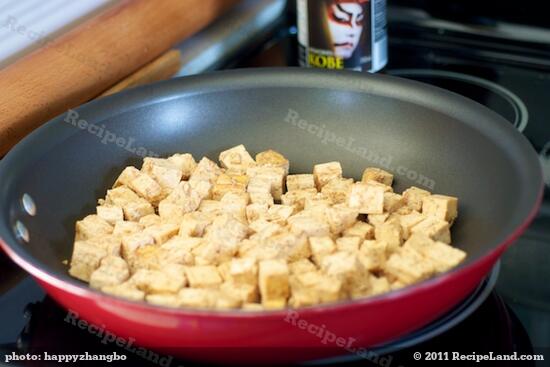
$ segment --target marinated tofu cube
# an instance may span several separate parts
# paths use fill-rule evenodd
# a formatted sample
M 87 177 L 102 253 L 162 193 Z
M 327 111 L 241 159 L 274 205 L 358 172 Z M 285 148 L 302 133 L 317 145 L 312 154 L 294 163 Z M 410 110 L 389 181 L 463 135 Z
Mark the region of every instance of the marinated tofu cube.
M 324 274 L 334 277 L 342 281 L 344 292 L 350 292 L 357 291 L 369 288 L 368 279 L 368 273 L 359 260 L 358 254 L 344 251 L 339 251 L 324 257 L 321 262 L 321 269 Z
M 241 259 L 233 258 L 230 263 L 230 269 L 229 274 L 231 275 L 231 279 L 236 283 L 244 283 L 253 285 L 257 285 L 258 269 L 255 259 L 249 258 L 245 258 Z
M 370 291 L 370 295 L 373 295 L 372 296 L 381 294 L 389 292 L 391 290 L 391 286 L 390 283 L 387 278 L 383 276 L 381 277 L 377 277 L 373 275 L 371 275 L 370 284 L 371 286 Z
M 458 199 L 454 197 L 442 195 L 431 195 L 422 198 L 422 214 L 429 216 L 433 216 L 437 218 L 451 223 L 455 220 L 457 216 L 458 204 Z
M 466 257 L 466 253 L 459 249 L 451 246 L 442 242 L 433 241 L 431 238 L 419 233 L 415 233 L 405 242 L 404 246 L 411 247 L 432 262 L 437 272 L 444 272 L 453 268 L 460 264 Z
M 242 193 L 246 192 L 246 184 L 240 182 L 236 179 L 226 174 L 221 174 L 217 179 L 215 184 L 212 189 L 212 200 L 220 200 L 228 193 Z
M 141 173 L 136 167 L 130 166 L 124 169 L 118 177 L 115 182 L 112 188 L 116 188 L 122 186 L 129 186 L 131 181 L 139 176 Z
M 369 224 L 370 224 L 375 227 L 380 225 L 384 223 L 389 217 L 390 214 L 388 213 L 384 213 L 382 214 L 369 214 L 367 219 Z
M 368 239 L 373 239 L 375 231 L 373 225 L 360 221 L 358 221 L 352 226 L 346 229 L 343 234 L 345 236 L 350 237 L 354 236 L 360 238 L 361 240 Z
M 403 243 L 403 235 L 401 226 L 397 220 L 391 220 L 393 221 L 388 221 L 376 227 L 375 228 L 375 236 L 376 240 L 385 242 L 387 245 L 387 252 L 391 253 L 397 250 Z
M 151 203 L 155 203 L 159 201 L 162 197 L 162 189 L 160 185 L 150 176 L 144 173 L 140 173 L 140 174 L 130 182 L 129 187 L 140 196 L 146 200 Z
M 257 203 L 250 204 L 246 206 L 246 213 L 247 221 L 250 223 L 260 219 L 265 219 L 269 207 L 268 204 L 264 203 L 263 204 Z
M 123 258 L 131 264 L 134 259 L 135 252 L 138 248 L 146 246 L 152 246 L 155 242 L 154 238 L 150 235 L 143 233 L 136 233 L 128 235 L 122 237 L 122 254 Z
M 384 210 L 384 188 L 359 182 L 352 185 L 349 197 L 348 204 L 350 207 L 358 209 L 359 213 L 364 214 L 382 214 Z
M 158 246 L 150 246 L 144 246 L 137 248 L 133 254 L 129 258 L 128 262 L 130 266 L 132 274 L 139 269 L 159 270 L 163 267 L 160 261 L 160 255 L 162 251 Z
M 214 308 L 216 305 L 216 301 L 218 296 L 218 292 L 213 289 L 183 288 L 179 291 L 178 296 L 180 307 L 199 308 Z
M 168 160 L 178 167 L 181 170 L 182 174 L 181 180 L 188 180 L 195 169 L 197 164 L 194 158 L 191 154 L 187 153 L 185 154 L 175 154 L 169 157 Z
M 215 308 L 224 310 L 231 309 L 235 309 L 240 308 L 242 304 L 242 300 L 231 294 L 228 294 L 221 292 L 217 296 Z
M 113 235 L 119 236 L 123 236 L 139 232 L 143 230 L 143 226 L 140 224 L 136 222 L 128 221 L 120 221 L 114 224 Z
M 254 166 L 247 169 L 246 173 L 250 178 L 248 192 L 250 192 L 250 186 L 253 180 L 262 182 L 268 182 L 270 185 L 270 192 L 275 200 L 280 200 L 283 194 L 284 190 L 284 183 L 286 174 L 284 169 L 279 167 L 261 166 Z M 261 185 L 265 187 L 265 183 Z
M 149 227 L 155 225 L 161 224 L 161 217 L 156 214 L 149 214 L 139 219 L 139 224 L 145 228 L 145 227 Z
M 328 223 L 320 220 L 314 217 L 306 215 L 295 215 L 290 217 L 287 221 L 290 226 L 292 232 L 297 234 L 304 233 L 308 236 L 330 236 L 330 227 Z
M 288 218 L 293 214 L 294 210 L 293 206 L 275 204 L 277 205 L 273 205 L 269 208 L 265 217 L 268 221 L 276 223 L 281 225 L 285 225 Z
M 195 263 L 192 251 L 203 243 L 203 239 L 199 238 L 175 236 L 160 246 L 161 251 L 159 254 L 159 259 L 161 263 L 169 264 L 172 263 L 184 265 L 194 265 Z
M 180 225 L 179 232 L 179 236 L 188 237 L 202 237 L 204 233 L 205 228 L 212 223 L 214 217 L 202 212 L 192 212 L 184 215 Z
M 248 235 L 248 227 L 236 219 L 232 216 L 226 214 L 216 217 L 210 226 L 205 229 L 205 238 L 209 241 L 216 243 L 222 244 L 225 246 L 236 247 L 236 245 Z
M 75 238 L 77 241 L 107 235 L 113 233 L 113 226 L 105 220 L 97 215 L 88 215 L 83 219 L 76 222 L 75 231 Z
M 101 290 L 102 292 L 116 296 L 126 299 L 134 301 L 143 301 L 145 298 L 145 293 L 137 288 L 134 284 L 129 281 L 120 284 L 109 286 L 104 286 Z
M 90 244 L 103 249 L 106 251 L 108 255 L 121 256 L 121 237 L 117 235 L 111 234 L 113 235 L 105 235 L 105 236 L 90 238 L 85 241 Z
M 423 215 L 416 211 L 412 211 L 408 214 L 400 215 L 397 217 L 402 228 L 403 234 L 403 239 L 408 239 L 410 235 L 412 228 L 426 218 Z
M 391 193 L 393 192 L 393 188 L 390 186 L 384 184 L 377 181 L 371 180 L 367 180 L 365 181 L 360 181 L 363 183 L 367 185 L 368 185 L 381 188 L 384 190 L 384 193 Z
M 229 294 L 238 299 L 242 302 L 245 303 L 257 302 L 259 299 L 258 287 L 250 284 L 244 283 L 235 283 L 230 281 L 228 282 L 224 282 L 220 287 L 220 291 L 225 294 Z
M 267 178 L 260 176 L 256 176 L 251 178 L 248 185 L 247 190 L 250 196 L 250 201 L 255 204 L 262 204 L 270 206 L 274 204 L 274 199 L 272 195 L 272 182 Z
M 250 223 L 249 228 L 259 236 L 255 236 L 260 240 L 264 240 L 275 235 L 283 230 L 283 227 L 279 224 L 268 221 L 264 219 L 259 219 Z
M 296 174 L 294 175 L 288 175 L 286 179 L 286 185 L 287 191 L 292 191 L 308 189 L 315 189 L 316 190 L 314 178 L 313 174 Z
M 174 236 L 178 234 L 179 230 L 179 226 L 175 224 L 167 223 L 163 223 L 161 224 L 153 225 L 144 229 L 143 233 L 151 235 L 154 239 L 156 244 L 159 245 L 165 242 Z
M 141 171 L 154 179 L 162 188 L 162 197 L 166 197 L 178 185 L 182 178 L 183 172 L 181 168 L 169 159 L 154 158 L 146 157 L 142 166 Z
M 210 184 L 214 184 L 217 178 L 222 172 L 221 168 L 214 162 L 205 157 L 203 157 L 199 162 L 194 170 L 191 175 L 188 182 L 191 186 L 196 188 L 195 186 L 202 182 L 206 182 Z
M 231 267 L 231 261 L 236 259 L 232 259 L 232 260 L 223 262 L 217 266 L 218 273 L 219 273 L 221 277 L 223 282 L 228 282 L 233 280 L 230 273 Z
M 299 287 L 301 288 L 292 288 L 291 296 L 290 297 L 288 303 L 290 307 L 295 308 L 311 306 L 319 304 L 320 302 L 319 296 L 316 290 L 311 288 Z
M 382 270 L 386 261 L 386 255 L 388 251 L 387 249 L 388 245 L 384 242 L 375 240 L 365 240 L 362 244 L 360 248 L 358 257 L 364 268 L 368 270 L 373 272 Z
M 269 301 L 285 300 L 290 296 L 289 285 L 289 271 L 287 263 L 283 260 L 264 260 L 259 263 L 259 287 L 263 305 L 265 306 Z
M 340 162 L 327 162 L 329 163 L 318 164 L 314 166 L 313 171 L 314 178 L 316 186 L 319 191 L 327 184 L 332 180 L 336 178 L 342 178 L 342 168 Z
M 242 306 L 242 310 L 247 311 L 263 311 L 264 309 L 264 308 L 261 304 L 257 303 L 244 303 Z
M 97 206 L 96 211 L 98 217 L 104 220 L 110 224 L 110 225 L 114 226 L 117 221 L 123 221 L 124 217 L 123 212 L 121 207 L 113 206 Z
M 266 239 L 264 243 L 265 248 L 263 249 L 270 248 L 280 253 L 276 256 L 279 258 L 283 258 L 288 261 L 292 262 L 301 259 L 308 258 L 311 254 L 308 240 L 306 235 L 302 233 L 298 234 L 283 232 L 274 235 Z
M 423 256 L 410 247 L 402 247 L 392 254 L 386 263 L 384 269 L 385 273 L 389 274 L 406 285 L 408 285 L 428 278 L 434 275 L 435 269 L 432 263 L 425 260 Z
M 404 206 L 405 206 L 405 202 L 404 198 L 400 195 L 395 193 L 386 192 L 385 194 L 384 192 L 384 212 L 387 212 L 392 213 L 398 210 Z
M 336 250 L 336 245 L 331 237 L 327 236 L 317 237 L 313 236 L 309 237 L 310 249 L 311 249 L 312 257 L 313 262 L 318 266 L 320 266 L 323 258 L 335 252 Z
M 336 247 L 337 251 L 339 251 L 358 252 L 361 244 L 363 241 L 363 239 L 359 237 L 355 236 L 345 236 L 336 239 Z
M 276 151 L 272 150 L 267 150 L 257 154 L 255 158 L 257 164 L 263 166 L 278 167 L 284 169 L 285 175 L 287 175 L 289 171 L 289 160 L 285 158 L 282 154 Z
M 180 307 L 181 305 L 180 297 L 176 294 L 150 294 L 145 296 L 145 299 L 148 303 L 160 306 L 173 307 Z
M 303 189 L 299 190 L 290 191 L 286 193 L 281 196 L 281 204 L 286 205 L 293 206 L 296 213 L 297 212 L 303 210 L 305 206 L 305 199 L 313 197 L 318 193 L 316 189 Z
M 154 214 L 155 212 L 154 208 L 151 203 L 146 200 L 142 198 L 138 198 L 138 200 L 126 203 L 122 207 L 124 215 L 125 220 L 138 222 L 141 218 L 147 215 Z
M 353 179 L 349 178 L 335 178 L 330 181 L 322 187 L 321 191 L 324 196 L 333 204 L 340 204 L 347 203 L 349 198 L 350 191 L 353 184 Z
M 272 299 L 264 301 L 262 299 L 262 305 L 265 310 L 278 310 L 283 309 L 285 308 L 287 304 L 287 300 L 283 298 L 279 298 L 281 299 Z
M 214 266 L 210 266 L 190 266 L 186 268 L 186 275 L 190 285 L 193 288 L 218 288 L 222 283 L 222 279 L 218 272 L 217 268 Z
M 366 182 L 370 180 L 378 182 L 388 186 L 392 186 L 393 180 L 393 175 L 386 171 L 379 168 L 371 167 L 365 169 L 362 176 L 362 182 Z
M 317 270 L 316 266 L 308 259 L 303 258 L 294 262 L 289 263 L 288 265 L 290 274 L 298 274 L 310 272 L 313 272 Z M 311 237 L 309 240 L 311 241 Z
M 108 255 L 106 250 L 93 245 L 85 241 L 80 241 L 76 240 L 74 244 L 70 265 L 69 274 L 74 277 L 89 283 L 90 277 L 95 270 L 99 268 L 101 260 Z
M 133 191 L 125 186 L 118 186 L 118 187 L 108 190 L 106 195 L 105 204 L 122 207 L 124 207 L 126 204 L 137 201 L 141 198 Z
M 100 266 L 90 275 L 90 286 L 93 288 L 100 289 L 106 286 L 110 286 L 120 284 L 126 281 L 130 275 L 128 264 L 121 257 L 111 255 L 104 257 L 101 261 Z
M 451 240 L 450 229 L 450 225 L 445 221 L 439 219 L 435 217 L 429 216 L 411 228 L 411 234 L 418 233 L 422 233 L 426 235 L 435 241 L 440 241 L 450 245 Z
M 246 172 L 247 168 L 256 164 L 254 160 L 242 144 L 229 149 L 224 151 L 220 153 L 219 158 L 222 167 L 234 172 L 242 174 Z
M 357 209 L 350 208 L 346 205 L 342 204 L 338 204 L 326 209 L 324 212 L 325 218 L 328 223 L 330 227 L 330 230 L 333 235 L 338 235 L 345 232 L 355 224 L 359 214 Z
M 159 215 L 164 220 L 175 216 L 180 217 L 187 213 L 195 211 L 201 203 L 201 197 L 197 191 L 193 189 L 191 185 L 187 182 L 180 182 L 176 188 L 172 191 L 168 197 L 159 203 Z
M 249 197 L 248 193 L 244 192 L 240 193 L 236 193 L 230 192 L 225 195 L 220 201 L 222 206 L 225 213 L 232 216 L 244 224 L 248 223 L 246 216 L 246 208 L 249 202 Z
M 413 186 L 407 189 L 403 193 L 403 197 L 407 206 L 418 212 L 422 211 L 422 202 L 423 198 L 432 195 L 429 191 L 418 188 Z

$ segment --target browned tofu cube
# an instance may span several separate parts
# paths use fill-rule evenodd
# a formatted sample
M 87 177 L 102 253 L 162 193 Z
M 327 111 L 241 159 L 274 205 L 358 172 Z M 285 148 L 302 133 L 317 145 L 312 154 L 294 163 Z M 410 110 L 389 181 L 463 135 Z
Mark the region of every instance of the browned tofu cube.
M 299 288 L 292 288 L 291 296 L 288 302 L 289 306 L 293 308 L 297 308 L 311 306 L 315 305 L 320 303 L 318 292 L 314 289 L 310 288 L 301 287 Z
M 139 176 L 141 172 L 135 167 L 131 166 L 129 166 L 124 169 L 118 177 L 115 182 L 112 188 L 116 188 L 120 186 L 129 186 L 131 181 Z
M 149 214 L 139 219 L 139 224 L 145 228 L 145 227 L 149 227 L 155 225 L 161 224 L 161 217 L 156 214 Z
M 245 303 L 257 302 L 259 299 L 258 287 L 250 284 L 244 283 L 235 283 L 230 281 L 228 282 L 224 282 L 220 287 L 220 291 L 225 294 L 229 294 L 238 299 L 242 302 Z
M 97 206 L 96 210 L 98 217 L 104 220 L 110 224 L 110 225 L 114 226 L 117 221 L 123 221 L 124 217 L 123 212 L 121 207 L 115 206 Z
M 305 199 L 314 197 L 318 193 L 316 189 L 304 189 L 300 190 L 289 191 L 281 196 L 281 204 L 286 205 L 293 206 L 296 212 L 303 210 L 305 206 Z
M 138 222 L 142 217 L 155 213 L 154 206 L 146 200 L 142 198 L 138 198 L 138 200 L 126 203 L 122 208 L 124 213 L 125 220 Z
M 374 240 L 365 240 L 362 244 L 360 248 L 358 257 L 360 261 L 365 268 L 370 271 L 378 271 L 382 270 L 386 261 L 387 248 L 387 244 L 385 242 Z
M 255 259 L 251 258 L 245 258 L 241 259 L 233 258 L 230 263 L 230 269 L 229 274 L 231 275 L 231 279 L 236 283 L 241 283 L 250 284 L 254 286 L 257 285 L 258 279 L 258 268 Z
M 311 252 L 307 236 L 301 232 L 301 234 L 287 233 L 283 232 L 274 235 L 268 238 L 264 243 L 265 247 L 280 251 L 277 258 L 283 258 L 288 261 L 291 262 L 307 258 L 311 256 Z
M 379 168 L 371 167 L 365 169 L 362 176 L 362 182 L 366 182 L 370 180 L 378 182 L 388 186 L 392 186 L 393 180 L 393 175 L 386 171 Z
M 101 260 L 108 255 L 106 250 L 91 244 L 85 241 L 75 241 L 70 265 L 69 274 L 74 277 L 84 281 L 89 282 L 91 274 L 98 268 L 99 268 Z
M 353 226 L 356 222 L 357 218 L 359 214 L 356 209 L 350 208 L 346 205 L 342 204 L 337 204 L 333 206 L 328 208 L 324 212 L 325 218 L 329 225 L 331 233 L 335 235 L 338 235 L 346 231 Z
M 205 228 L 210 224 L 211 224 L 214 218 L 211 216 L 202 212 L 192 212 L 184 215 L 180 225 L 179 232 L 179 236 L 188 237 L 202 237 L 204 233 Z
M 113 205 L 115 206 L 124 207 L 127 203 L 138 201 L 140 198 L 136 193 L 125 186 L 121 186 L 108 190 L 106 195 L 105 204 Z
M 422 233 L 426 235 L 436 241 L 440 241 L 449 244 L 451 243 L 450 225 L 445 221 L 438 219 L 439 218 L 429 216 L 411 228 L 411 234 L 416 233 Z
M 385 293 L 391 291 L 391 287 L 390 283 L 387 278 L 383 276 L 379 277 L 372 275 L 370 281 L 371 288 L 370 291 L 370 295 L 374 296 L 377 295 Z
M 120 221 L 114 224 L 113 235 L 120 236 L 122 236 L 135 233 L 142 231 L 144 227 L 140 224 L 136 222 L 126 221 Z
M 113 226 L 105 220 L 97 215 L 88 215 L 83 219 L 76 222 L 75 235 L 75 240 L 85 240 L 91 238 L 107 235 L 113 233 Z
M 336 247 L 337 251 L 339 251 L 358 252 L 359 250 L 360 245 L 363 241 L 363 239 L 356 236 L 345 236 L 337 239 L 336 240 Z
M 423 256 L 410 247 L 402 247 L 392 254 L 385 265 L 384 272 L 394 277 L 405 285 L 409 285 L 419 281 L 424 280 L 434 275 L 435 270 L 431 262 L 425 260 Z
M 317 270 L 316 266 L 308 259 L 301 259 L 294 262 L 289 263 L 288 265 L 290 274 L 298 274 L 302 273 L 313 272 Z
M 188 181 L 190 185 L 196 189 L 197 185 L 202 182 L 206 182 L 210 184 L 214 184 L 217 178 L 222 172 L 221 168 L 214 162 L 204 156 L 199 162 L 196 167 L 193 171 Z
M 179 183 L 182 179 L 183 173 L 182 169 L 172 161 L 168 159 L 146 157 L 142 166 L 141 171 L 154 179 L 162 188 L 162 197 L 166 197 Z
M 374 226 L 374 227 L 378 226 L 382 224 L 388 219 L 390 214 L 388 213 L 385 213 L 381 214 L 369 214 L 367 220 L 368 218 L 368 223 Z
M 374 239 L 374 227 L 370 224 L 360 221 L 358 221 L 352 226 L 348 228 L 344 231 L 343 235 L 349 237 L 354 236 L 360 238 L 361 240 L 368 239 Z
M 159 253 L 161 263 L 170 264 L 168 263 L 173 263 L 185 265 L 193 265 L 195 264 L 192 252 L 195 248 L 199 247 L 203 242 L 202 238 L 187 237 L 175 236 L 161 245 L 160 248 L 163 251 Z
M 347 203 L 353 182 L 353 179 L 349 178 L 335 178 L 330 181 L 322 187 L 321 191 L 324 196 L 333 204 L 340 204 Z
M 398 210 L 404 206 L 405 206 L 405 202 L 404 198 L 400 195 L 395 193 L 386 192 L 385 194 L 384 192 L 384 212 L 387 212 L 392 213 Z
M 246 209 L 246 213 L 247 221 L 250 223 L 260 219 L 264 219 L 267 215 L 268 210 L 269 206 L 267 203 L 254 203 L 256 204 L 251 204 L 247 205 Z
M 247 168 L 256 164 L 254 160 L 242 144 L 229 149 L 224 151 L 220 153 L 219 158 L 220 163 L 222 167 L 228 170 L 239 174 L 243 174 L 246 172 Z
M 318 164 L 314 166 L 313 171 L 314 178 L 316 186 L 319 191 L 328 183 L 333 179 L 342 177 L 342 168 L 340 162 L 327 162 L 329 163 Z
M 242 310 L 245 311 L 263 311 L 264 309 L 264 308 L 261 304 L 257 303 L 244 303 L 242 306 Z
M 120 284 L 109 286 L 104 286 L 101 290 L 102 292 L 116 296 L 126 299 L 134 301 L 141 301 L 145 299 L 145 293 L 137 288 L 134 284 L 129 281 Z
M 423 198 L 432 195 L 429 191 L 418 188 L 413 186 L 409 188 L 403 192 L 403 197 L 407 206 L 411 208 L 416 211 L 420 212 L 422 209 L 422 202 Z
M 286 183 L 287 191 L 291 191 L 307 189 L 315 189 L 315 183 L 313 174 L 297 174 L 293 175 L 288 175 L 286 179 Z
M 336 250 L 336 245 L 330 236 L 326 236 L 318 237 L 313 236 L 309 237 L 309 241 L 312 255 L 312 259 L 317 266 L 320 266 L 323 258 L 335 252 Z
M 212 289 L 183 288 L 179 291 L 178 296 L 180 307 L 199 308 L 215 308 L 217 301 L 218 293 L 216 290 Z
M 194 158 L 191 154 L 188 153 L 184 154 L 174 154 L 167 159 L 174 164 L 181 170 L 182 174 L 181 180 L 188 180 L 191 175 L 196 168 L 197 164 Z
M 186 275 L 191 288 L 218 288 L 222 283 L 222 279 L 218 272 L 217 268 L 214 266 L 210 266 L 190 266 L 186 268 Z
M 454 197 L 442 195 L 431 195 L 422 198 L 422 214 L 429 216 L 433 216 L 437 218 L 451 223 L 455 220 L 457 216 L 458 204 L 458 199 Z
M 384 223 L 376 227 L 375 228 L 375 236 L 376 240 L 385 242 L 387 245 L 387 249 L 390 254 L 395 251 L 403 244 L 403 235 L 401 226 L 397 220 L 392 220 Z
M 181 307 L 180 297 L 176 294 L 150 294 L 145 296 L 146 302 L 156 305 L 170 307 Z
M 187 182 L 180 182 L 176 188 L 163 200 L 159 204 L 159 214 L 162 219 L 165 220 L 175 217 L 181 218 L 184 214 L 195 211 L 201 203 L 201 197 L 197 191 Z
M 317 218 L 307 215 L 295 215 L 290 217 L 287 221 L 290 226 L 292 232 L 297 234 L 304 233 L 308 236 L 330 236 L 330 227 L 328 223 Z
M 221 200 L 226 194 L 231 192 L 234 193 L 242 193 L 246 192 L 246 184 L 242 183 L 235 178 L 226 174 L 222 174 L 216 178 L 216 182 L 212 189 L 212 200 Z
M 350 293 L 350 295 L 362 293 L 369 288 L 368 277 L 367 278 L 368 273 L 359 260 L 358 254 L 345 251 L 339 251 L 324 257 L 321 262 L 321 269 L 324 274 L 334 277 L 342 281 L 344 292 Z
M 285 300 L 290 296 L 289 287 L 289 271 L 287 263 L 283 260 L 264 260 L 259 263 L 259 286 L 262 302 L 265 305 L 268 301 Z
M 150 176 L 144 173 L 140 173 L 140 174 L 130 182 L 129 187 L 140 196 L 146 200 L 151 203 L 155 203 L 159 201 L 162 197 L 162 189 L 160 185 Z
M 105 235 L 105 236 L 90 238 L 85 241 L 90 244 L 103 249 L 107 252 L 108 255 L 121 256 L 121 237 L 117 235 L 114 234 L 110 235 Z
M 267 150 L 257 154 L 255 158 L 258 165 L 274 167 L 278 167 L 284 169 L 285 175 L 287 175 L 289 171 L 289 161 L 280 153 L 276 151 L 272 150 Z
M 257 184 L 263 187 L 268 183 L 270 184 L 270 192 L 275 200 L 280 200 L 284 192 L 285 170 L 279 167 L 263 166 L 254 166 L 247 169 L 246 173 L 250 178 L 248 188 L 248 192 L 251 193 L 250 186 L 252 182 L 259 182 L 262 184 Z
M 350 207 L 358 209 L 359 213 L 364 214 L 382 214 L 384 210 L 384 190 L 382 187 L 359 182 L 352 185 L 349 197 L 348 204 Z
M 121 257 L 111 255 L 104 257 L 101 261 L 100 266 L 90 275 L 90 286 L 93 288 L 100 289 L 106 286 L 121 284 L 129 278 L 130 274 L 128 264 Z
M 250 179 L 247 189 L 247 191 L 250 196 L 250 201 L 255 204 L 261 204 L 270 206 L 274 204 L 274 199 L 272 193 L 272 183 L 269 179 L 262 176 L 255 176 Z
M 121 248 L 123 258 L 131 264 L 134 259 L 134 255 L 136 250 L 141 247 L 154 245 L 155 242 L 153 236 L 143 233 L 136 233 L 128 235 L 122 237 L 122 250 Z
M 272 222 L 282 225 L 285 225 L 288 218 L 292 215 L 294 211 L 294 207 L 292 206 L 275 204 L 269 208 L 265 217 L 266 220 Z
M 411 211 L 409 214 L 399 215 L 395 217 L 399 222 L 402 228 L 403 234 L 403 238 L 405 239 L 409 238 L 412 228 L 426 218 L 423 215 L 416 211 Z
M 161 224 L 153 225 L 144 229 L 143 233 L 151 235 L 154 239 L 156 244 L 159 245 L 165 242 L 174 236 L 178 234 L 179 230 L 179 226 L 177 224 L 167 223 L 163 223 Z
M 243 302 L 236 295 L 223 293 L 224 292 L 219 292 L 217 296 L 215 308 L 224 310 L 231 309 L 235 309 L 240 308 Z
M 442 242 L 434 241 L 425 235 L 416 233 L 411 236 L 405 243 L 404 246 L 411 247 L 432 262 L 437 272 L 444 272 L 453 268 L 460 264 L 466 257 L 466 253 L 459 249 L 451 246 Z

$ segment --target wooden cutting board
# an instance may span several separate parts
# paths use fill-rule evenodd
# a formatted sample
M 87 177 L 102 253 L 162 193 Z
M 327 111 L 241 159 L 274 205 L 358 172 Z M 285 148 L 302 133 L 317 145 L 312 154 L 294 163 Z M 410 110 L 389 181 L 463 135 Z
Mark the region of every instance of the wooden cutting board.
M 68 109 L 83 103 L 103 93 L 115 84 L 168 50 L 171 46 L 201 29 L 240 0 L 124 0 L 40 49 L 0 71 L 0 148 L 1 157 L 16 143 L 38 126 Z

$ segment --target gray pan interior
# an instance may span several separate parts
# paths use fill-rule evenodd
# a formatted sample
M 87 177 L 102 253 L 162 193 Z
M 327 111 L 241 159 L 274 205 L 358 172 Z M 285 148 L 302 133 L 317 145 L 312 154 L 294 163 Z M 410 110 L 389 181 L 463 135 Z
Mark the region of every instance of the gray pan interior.
M 468 264 L 498 246 L 525 222 L 536 206 L 542 185 L 542 178 L 537 158 L 528 141 L 498 115 L 476 103 L 444 90 L 394 77 L 298 69 L 248 69 L 172 80 L 142 87 L 89 103 L 77 109 L 80 119 L 99 126 L 136 147 L 141 146 L 162 156 L 180 152 L 192 152 L 197 159 L 205 155 L 215 160 L 219 151 L 243 142 L 253 154 L 270 147 L 279 151 L 290 159 L 292 172 L 310 172 L 313 164 L 336 160 L 342 162 L 345 175 L 358 179 L 366 166 L 380 166 L 394 172 L 397 192 L 411 185 L 422 186 L 435 184 L 434 191 L 460 197 L 460 215 L 453 229 L 453 243 L 469 253 Z M 62 115 L 41 127 L 13 149 L 0 164 L 0 236 L 20 257 L 62 278 L 69 279 L 61 260 L 70 258 L 75 220 L 94 211 L 96 199 L 103 196 L 123 167 L 129 165 L 140 166 L 141 157 L 115 143 L 103 143 L 98 136 L 64 121 L 67 115 Z M 26 215 L 20 200 L 26 192 L 34 199 L 38 213 L 34 216 Z M 18 220 L 29 229 L 30 243 L 16 237 L 13 228 Z M 300 118 L 294 124 L 286 121 L 290 111 L 295 111 Z M 334 142 L 324 142 L 321 129 L 337 138 Z M 352 150 L 347 146 L 352 139 Z

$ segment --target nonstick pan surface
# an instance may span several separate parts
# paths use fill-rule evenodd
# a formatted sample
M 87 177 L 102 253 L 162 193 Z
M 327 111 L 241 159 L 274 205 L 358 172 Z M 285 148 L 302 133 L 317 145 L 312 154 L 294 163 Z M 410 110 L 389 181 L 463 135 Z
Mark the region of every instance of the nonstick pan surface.
M 524 230 L 539 208 L 543 184 L 538 160 L 528 141 L 500 116 L 476 103 L 445 90 L 389 76 L 286 68 L 222 72 L 161 82 L 88 103 L 45 124 L 20 143 L 0 162 L 0 243 L 9 256 L 38 280 L 55 300 L 93 324 L 104 325 L 119 337 L 134 338 L 138 344 L 198 359 L 222 359 L 207 348 L 226 347 L 255 347 L 258 359 L 265 360 L 267 351 L 291 347 L 292 353 L 271 353 L 276 360 L 303 360 L 346 352 L 341 348 L 327 343 L 310 330 L 323 328 L 342 338 L 353 338 L 354 345 L 369 346 L 393 339 L 432 321 L 458 303 L 474 289 L 508 245 Z M 359 178 L 364 167 L 377 166 L 394 172 L 397 193 L 412 185 L 459 197 L 459 217 L 453 227 L 453 244 L 468 252 L 468 258 L 461 266 L 432 280 L 378 297 L 298 310 L 298 317 L 313 326 L 306 330 L 296 326 L 296 315 L 283 310 L 259 313 L 230 311 L 220 312 L 157 307 L 104 295 L 69 277 L 63 260 L 70 258 L 75 220 L 94 211 L 97 197 L 102 197 L 125 165 L 141 166 L 141 153 L 165 156 L 178 152 L 191 152 L 197 159 L 204 155 L 214 159 L 221 150 L 243 143 L 253 154 L 270 147 L 283 153 L 291 161 L 291 172 L 309 172 L 315 163 L 340 160 L 346 177 Z M 254 360 L 254 353 L 246 353 L 246 360 Z M 245 358 L 242 354 L 235 354 L 236 361 Z M 223 361 L 232 358 L 224 353 Z

